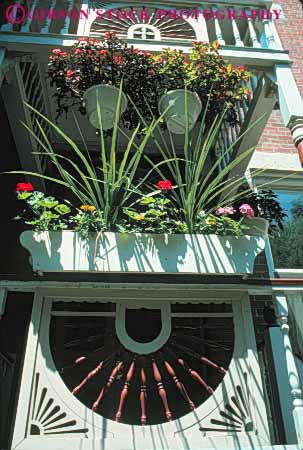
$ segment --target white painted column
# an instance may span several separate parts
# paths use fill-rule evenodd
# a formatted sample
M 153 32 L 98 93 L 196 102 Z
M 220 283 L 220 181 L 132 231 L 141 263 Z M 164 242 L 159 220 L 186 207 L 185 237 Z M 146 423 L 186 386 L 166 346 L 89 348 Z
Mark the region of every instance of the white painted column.
M 269 49 L 276 49 L 275 37 L 274 36 L 272 30 L 270 26 L 270 23 L 268 19 L 264 19 L 263 21 L 265 37 L 266 37 L 267 45 Z
M 281 412 L 285 434 L 287 444 L 291 445 L 295 445 L 297 440 L 292 411 L 293 408 L 291 391 L 288 380 L 288 376 L 286 362 L 285 358 L 281 358 L 281 349 L 284 348 L 283 340 L 283 336 L 279 327 L 269 327 L 269 335 L 272 353 L 274 367 L 277 383 L 277 387 L 281 408 Z
M 71 18 L 67 14 L 64 20 L 64 24 L 62 30 L 61 29 L 61 34 L 68 34 L 69 30 L 69 27 Z M 65 9 L 66 7 L 66 12 L 71 11 L 73 7 L 73 0 L 67 0 L 66 2 Z M 80 21 L 82 20 L 81 18 Z
M 242 41 L 239 29 L 237 23 L 236 19 L 232 18 L 231 21 L 233 33 L 235 41 L 235 45 L 238 46 L 243 47 L 244 45 L 243 41 Z
M 52 22 L 51 15 L 47 14 L 46 13 L 43 26 L 41 29 L 41 33 L 49 33 L 50 26 Z M 55 9 L 56 4 L 56 0 L 52 0 L 49 6 L 48 10 L 52 10 Z
M 218 9 L 217 7 L 213 7 L 212 9 L 214 16 L 214 21 L 215 29 L 216 39 L 220 45 L 225 45 L 225 39 L 224 41 L 222 30 L 220 25 L 219 20 L 216 16 L 216 12 Z
M 248 23 L 248 29 L 250 37 L 252 42 L 252 46 L 255 48 L 261 48 L 261 44 L 258 39 L 254 26 L 254 24 L 248 13 L 247 15 L 248 17 L 247 21 Z
M 34 0 L 30 6 L 28 11 L 28 15 L 22 25 L 21 30 L 23 32 L 30 32 L 30 27 L 35 14 L 35 11 L 38 6 L 38 0 Z
M 283 338 L 283 343 L 284 347 L 281 351 L 281 356 L 285 355 L 288 380 L 290 386 L 292 399 L 292 412 L 294 420 L 298 443 L 299 445 L 303 446 L 303 395 L 300 387 L 299 376 L 296 365 L 289 336 L 288 311 L 287 298 L 284 292 L 275 292 L 275 304 L 278 322 L 280 326 Z M 284 355 L 282 355 L 283 351 Z

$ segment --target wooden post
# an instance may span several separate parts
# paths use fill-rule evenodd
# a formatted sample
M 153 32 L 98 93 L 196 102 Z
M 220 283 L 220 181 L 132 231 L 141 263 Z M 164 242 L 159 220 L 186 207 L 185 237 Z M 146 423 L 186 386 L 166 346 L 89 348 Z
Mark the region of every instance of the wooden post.
M 300 386 L 299 376 L 296 365 L 289 336 L 288 310 L 287 299 L 284 292 L 276 292 L 275 297 L 276 301 L 275 305 L 277 313 L 277 318 L 282 332 L 284 349 L 281 349 L 281 353 L 284 351 L 287 369 L 288 379 L 291 390 L 293 410 L 293 415 L 297 437 L 299 446 L 303 446 L 303 395 Z

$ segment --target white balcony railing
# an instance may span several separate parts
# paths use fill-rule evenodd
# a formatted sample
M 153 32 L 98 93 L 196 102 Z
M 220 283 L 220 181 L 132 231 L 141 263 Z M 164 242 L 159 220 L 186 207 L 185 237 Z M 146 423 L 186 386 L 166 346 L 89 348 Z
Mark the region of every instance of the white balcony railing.
M 48 0 L 44 2 L 42 8 L 37 0 L 19 1 L 7 7 L 3 7 L 0 31 L 5 32 L 36 33 L 43 35 L 57 35 L 100 36 L 109 30 L 114 31 L 120 36 L 129 40 L 144 43 L 160 49 L 165 45 L 176 44 L 186 46 L 193 40 L 200 40 L 208 42 L 217 41 L 224 46 L 245 47 L 257 49 L 281 49 L 274 24 L 272 19 L 281 17 L 281 10 L 277 9 L 271 13 L 267 8 L 254 4 L 250 5 L 246 2 L 240 6 L 225 3 L 219 3 L 215 5 L 206 3 L 201 7 L 177 9 L 173 6 L 158 5 L 154 6 L 149 2 L 144 6 L 135 1 L 133 7 L 128 4 L 124 8 L 119 5 L 111 4 L 107 10 L 100 7 L 105 4 L 99 2 L 100 10 L 89 8 L 87 1 L 71 0 L 64 2 L 57 0 Z

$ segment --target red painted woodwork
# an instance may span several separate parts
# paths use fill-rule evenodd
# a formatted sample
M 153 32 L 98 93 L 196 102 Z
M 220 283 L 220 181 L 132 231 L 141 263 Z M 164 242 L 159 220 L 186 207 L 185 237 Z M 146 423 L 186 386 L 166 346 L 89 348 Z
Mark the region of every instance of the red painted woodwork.
M 141 372 L 141 384 L 140 395 L 141 415 L 141 424 L 142 426 L 146 425 L 147 421 L 146 408 L 147 392 L 146 381 L 146 377 L 144 369 L 142 367 Z
M 126 398 L 128 394 L 129 388 L 134 374 L 135 364 L 135 358 L 130 365 L 126 376 L 126 380 L 123 388 L 120 395 L 120 399 L 118 409 L 115 418 L 117 422 L 119 422 L 121 417 L 124 404 Z
M 217 364 L 205 357 L 201 357 L 200 360 L 200 361 L 209 366 L 217 370 L 221 373 L 225 374 L 228 372 L 222 367 L 217 365 Z
M 201 362 L 217 370 L 221 373 L 226 374 L 227 370 L 222 367 L 217 365 L 217 364 L 205 357 L 203 357 L 199 354 L 194 351 L 193 351 L 185 346 L 179 344 L 176 346 L 187 354 L 189 354 L 200 361 Z
M 164 365 L 165 365 L 167 371 L 172 378 L 178 389 L 181 394 L 188 404 L 189 408 L 192 410 L 196 409 L 194 404 L 190 398 L 182 382 L 179 381 L 174 370 L 170 364 L 166 361 L 164 361 Z
M 209 394 L 213 394 L 214 391 L 213 390 L 203 379 L 197 372 L 192 369 L 191 368 L 184 360 L 180 359 L 178 359 L 178 363 L 186 370 L 187 370 L 191 377 L 204 387 L 204 388 Z
M 97 410 L 102 399 L 106 393 L 111 387 L 116 377 L 122 368 L 123 364 L 121 361 L 119 362 L 118 362 L 116 366 L 113 370 L 106 384 L 101 390 L 97 399 L 94 403 L 92 407 L 93 411 L 95 411 Z
M 153 376 L 157 384 L 158 391 L 160 398 L 161 398 L 165 413 L 167 420 L 170 421 L 172 420 L 172 414 L 169 408 L 166 391 L 163 385 L 161 375 L 154 359 L 152 361 Z
M 83 357 L 79 357 L 75 360 L 75 364 L 77 364 L 77 365 L 85 362 L 87 359 L 86 357 L 82 356 Z
M 103 361 L 101 361 L 95 369 L 88 373 L 88 375 L 83 379 L 81 383 L 72 390 L 72 392 L 75 396 L 87 383 L 87 382 L 97 375 L 102 369 L 103 365 Z

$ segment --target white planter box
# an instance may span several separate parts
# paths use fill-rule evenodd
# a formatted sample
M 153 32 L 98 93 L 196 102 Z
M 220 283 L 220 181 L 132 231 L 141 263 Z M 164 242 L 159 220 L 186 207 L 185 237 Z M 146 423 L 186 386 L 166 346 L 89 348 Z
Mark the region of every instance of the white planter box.
M 226 237 L 214 235 L 193 235 L 127 234 L 107 232 L 100 234 L 97 240 L 97 234 L 87 241 L 81 240 L 78 234 L 72 231 L 54 232 L 40 232 L 24 231 L 20 237 L 20 243 L 31 253 L 31 264 L 34 271 L 41 272 L 81 271 L 88 272 L 179 273 L 206 274 L 248 274 L 253 272 L 255 258 L 265 248 L 265 238 L 260 236 Z

